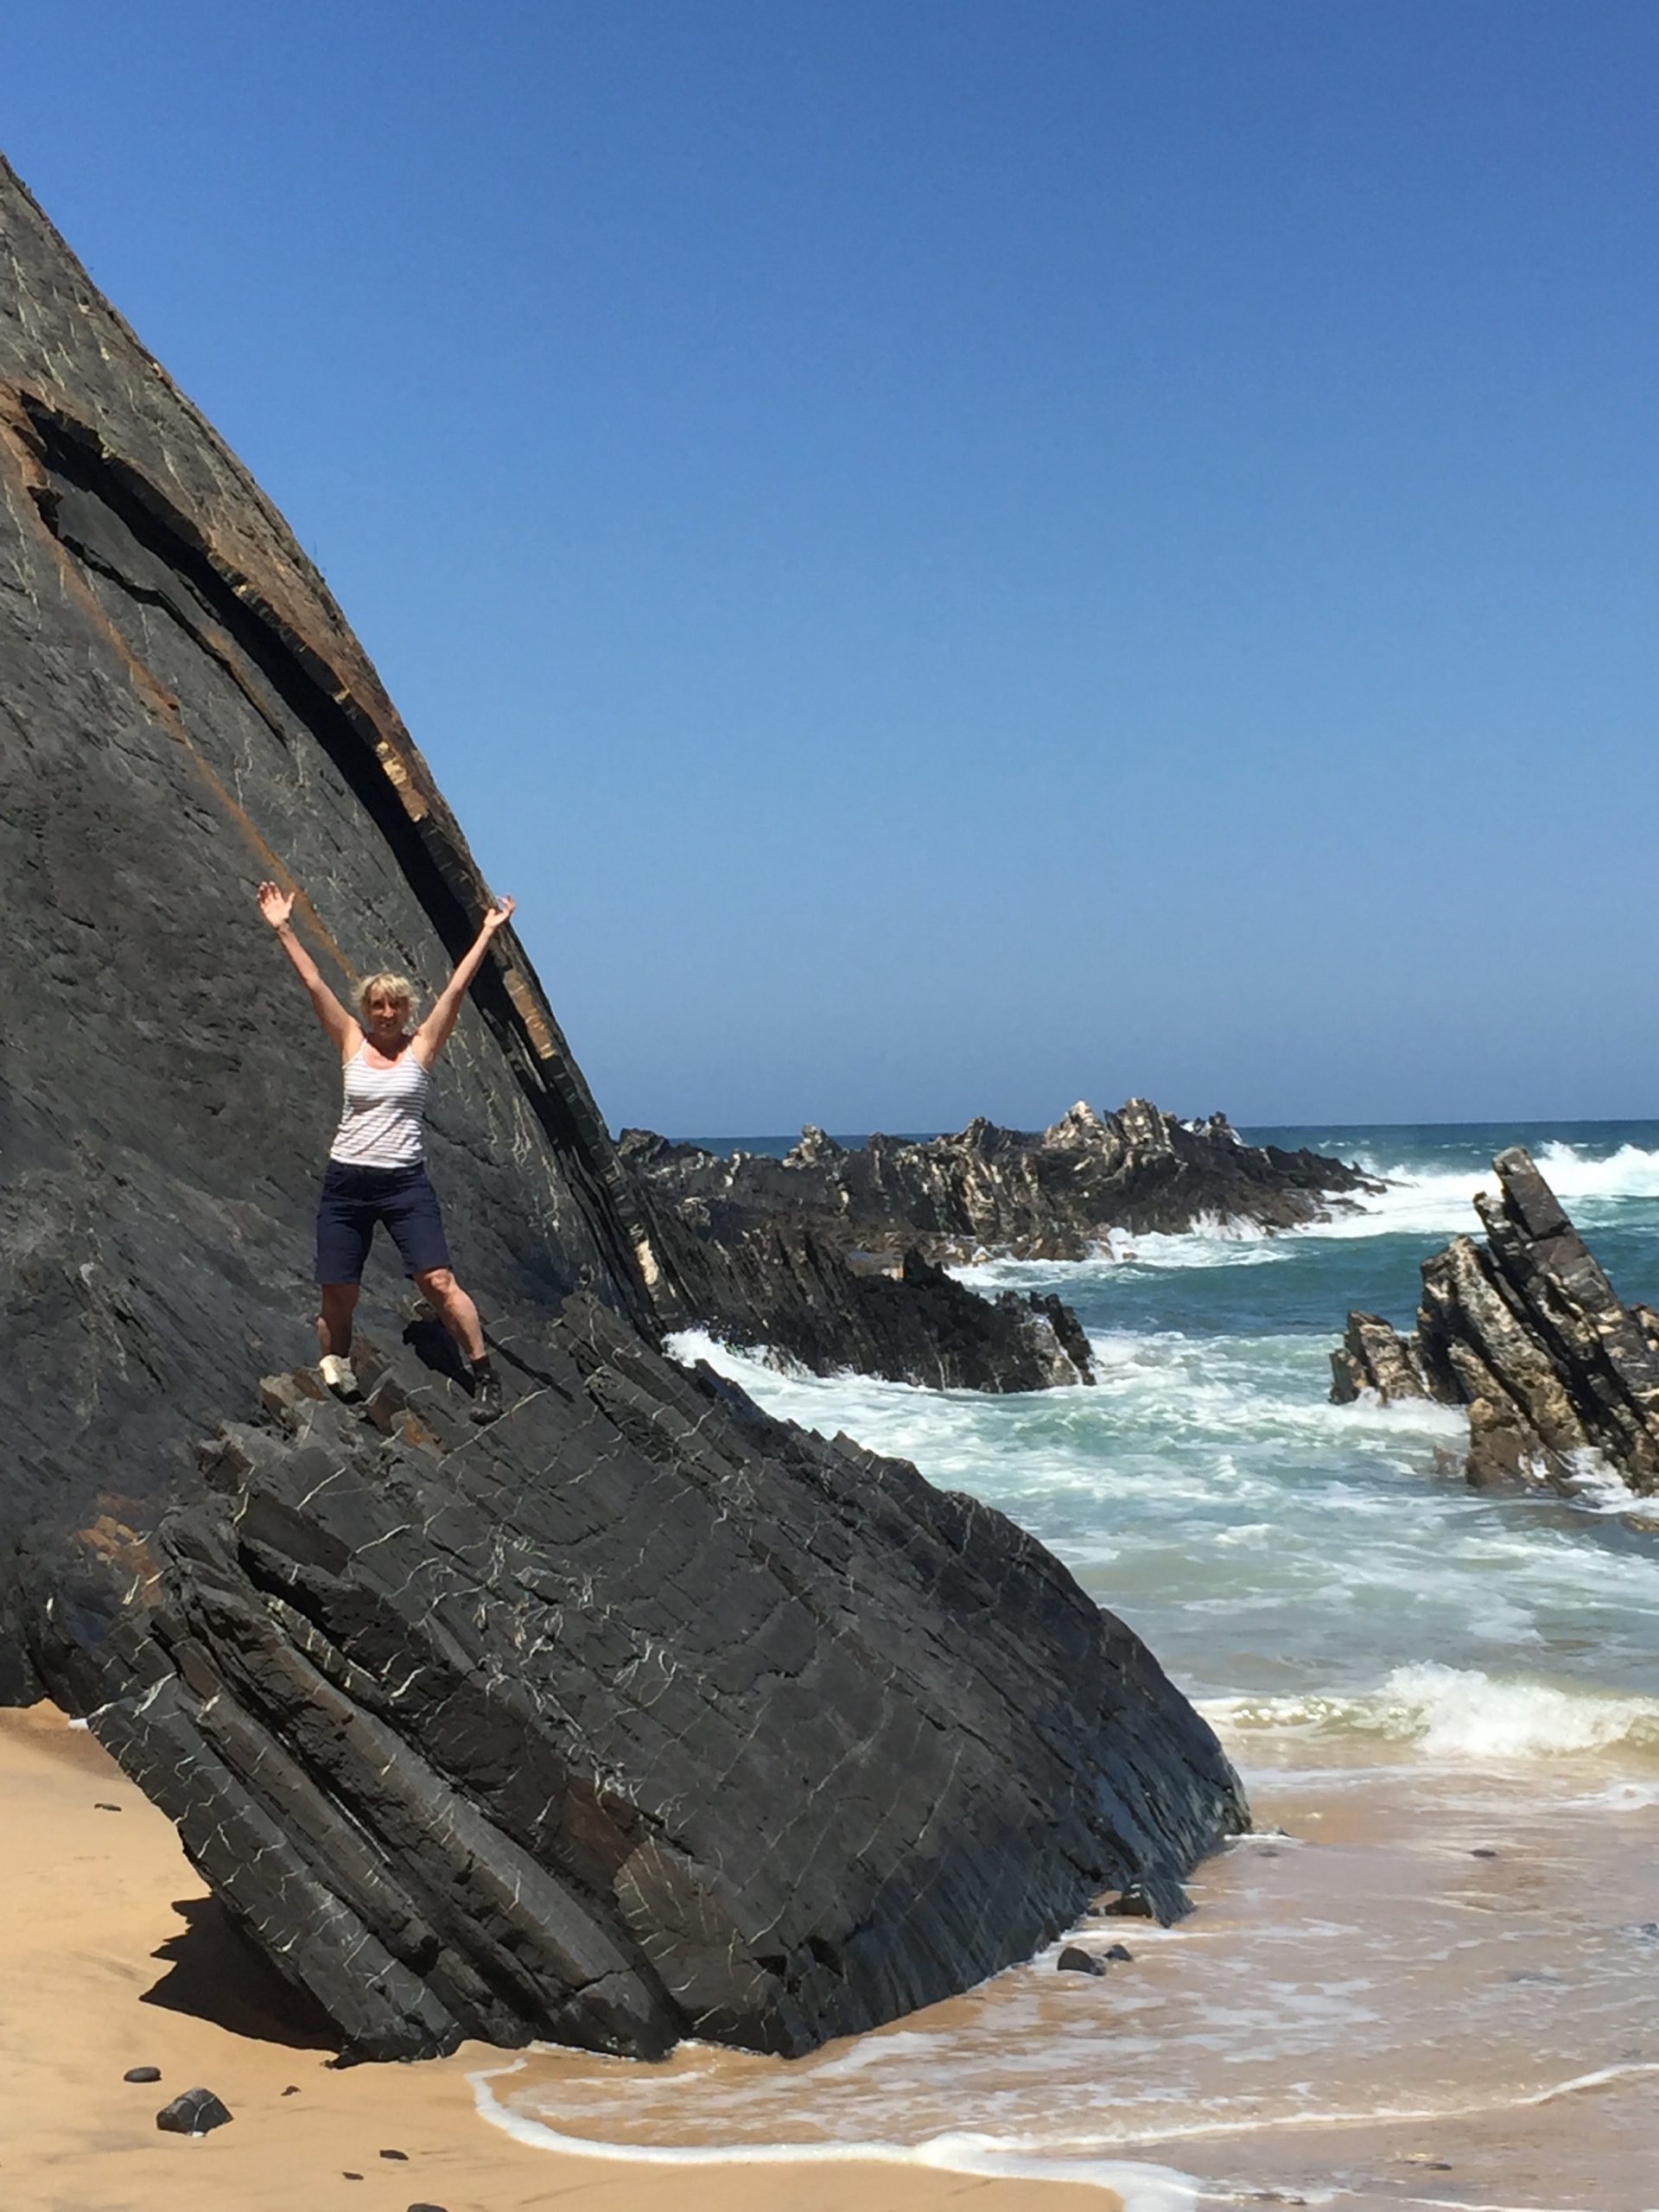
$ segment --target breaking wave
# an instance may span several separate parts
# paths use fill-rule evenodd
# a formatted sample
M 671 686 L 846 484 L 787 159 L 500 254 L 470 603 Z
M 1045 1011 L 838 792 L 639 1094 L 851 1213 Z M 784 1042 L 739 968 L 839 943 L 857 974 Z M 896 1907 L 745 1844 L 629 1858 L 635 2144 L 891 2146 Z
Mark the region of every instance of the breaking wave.
M 1604 1692 L 1425 1662 L 1395 1668 L 1374 1691 L 1355 1694 L 1304 1694 L 1210 1700 L 1203 1707 L 1213 1724 L 1242 1733 L 1262 1730 L 1288 1730 L 1311 1736 L 1343 1732 L 1409 1743 L 1431 1758 L 1510 1761 L 1541 1759 L 1609 1751 L 1659 1753 L 1659 1699 Z
M 523 2144 L 572 2156 L 672 2167 L 890 2163 L 950 2171 L 979 2179 L 1071 2181 L 1116 2192 L 1125 2212 L 1196 2212 L 1201 2190 L 1191 2178 L 1171 2168 L 1110 2158 L 1055 2156 L 1039 2141 L 963 2130 L 938 2133 L 912 2144 L 862 2139 L 674 2145 L 610 2141 L 569 2133 L 498 2097 L 493 2083 L 521 2069 L 522 2060 L 505 2069 L 482 2069 L 467 2076 L 480 2115 Z M 880 2053 L 881 2046 L 872 2042 L 860 2047 Z
M 1352 1237 L 1386 1234 L 1437 1235 L 1479 1230 L 1472 1201 L 1478 1192 L 1496 1190 L 1496 1179 L 1489 1166 L 1427 1167 L 1388 1156 L 1380 1147 L 1359 1156 L 1357 1164 L 1390 1186 L 1382 1195 L 1362 1198 L 1356 1211 L 1337 1214 L 1332 1220 L 1289 1233 L 1302 1238 Z M 1533 1154 L 1541 1173 L 1568 1211 L 1593 1218 L 1597 1209 L 1634 1200 L 1659 1199 L 1659 1152 L 1627 1142 L 1603 1157 L 1583 1147 L 1556 1139 L 1537 1147 Z

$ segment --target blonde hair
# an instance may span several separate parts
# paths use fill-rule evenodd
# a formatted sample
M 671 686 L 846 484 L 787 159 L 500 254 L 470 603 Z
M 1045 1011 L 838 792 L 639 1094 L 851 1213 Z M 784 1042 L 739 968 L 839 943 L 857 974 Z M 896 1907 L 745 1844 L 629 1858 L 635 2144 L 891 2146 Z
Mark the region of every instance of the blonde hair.
M 405 1007 L 408 1015 L 412 1016 L 416 997 L 415 988 L 407 977 L 391 971 L 381 971 L 367 977 L 360 986 L 358 995 L 359 1012 L 366 1022 L 368 1015 L 370 997 L 377 992 L 384 992 Z

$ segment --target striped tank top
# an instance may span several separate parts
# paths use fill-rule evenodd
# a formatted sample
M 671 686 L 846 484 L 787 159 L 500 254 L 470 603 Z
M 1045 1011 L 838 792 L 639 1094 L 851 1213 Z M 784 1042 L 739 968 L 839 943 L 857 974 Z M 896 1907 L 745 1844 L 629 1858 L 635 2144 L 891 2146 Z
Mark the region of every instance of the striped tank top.
M 423 1155 L 423 1124 L 431 1084 L 430 1073 L 407 1048 L 393 1065 L 380 1069 L 366 1063 L 365 1046 L 343 1066 L 344 1101 L 342 1116 L 331 1147 L 330 1159 L 345 1164 L 390 1169 L 419 1164 Z

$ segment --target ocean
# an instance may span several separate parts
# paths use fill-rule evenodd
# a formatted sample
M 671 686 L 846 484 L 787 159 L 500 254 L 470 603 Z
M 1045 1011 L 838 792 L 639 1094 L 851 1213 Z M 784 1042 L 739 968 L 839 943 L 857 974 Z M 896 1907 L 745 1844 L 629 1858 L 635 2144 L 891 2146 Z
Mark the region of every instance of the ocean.
M 1472 1493 L 1461 1480 L 1462 1414 L 1427 1406 L 1331 1405 L 1329 1357 L 1352 1306 L 1411 1323 L 1422 1258 L 1478 1222 L 1471 1201 L 1503 1145 L 1526 1143 L 1625 1299 L 1659 1302 L 1659 1123 L 1255 1129 L 1249 1137 L 1339 1154 L 1388 1179 L 1386 1194 L 1331 1224 L 1274 1237 L 1216 1223 L 1191 1236 L 1115 1238 L 1112 1255 L 1075 1265 L 1000 1262 L 961 1273 L 975 1287 L 1055 1289 L 1077 1309 L 1096 1351 L 1097 1386 L 1003 1399 L 785 1372 L 695 1336 L 674 1340 L 679 1356 L 707 1357 L 777 1414 L 911 1459 L 931 1480 L 994 1503 L 1053 1548 L 1096 1599 L 1129 1622 L 1219 1731 L 1249 1789 L 1257 1828 L 1196 1872 L 1193 1916 L 1167 1931 L 1137 1923 L 1086 1923 L 1075 1940 L 1135 1953 L 1101 1979 L 1055 1972 L 1055 1948 L 958 1999 L 791 2064 L 690 2046 L 658 2068 L 539 2051 L 477 2078 L 486 2115 L 527 2139 L 627 2157 L 763 2158 L 787 2161 L 868 2154 L 1112 2188 L 1138 2212 L 1262 2201 L 1644 2210 L 1659 2195 L 1659 1539 L 1616 1477 L 1589 1475 L 1573 1499 Z

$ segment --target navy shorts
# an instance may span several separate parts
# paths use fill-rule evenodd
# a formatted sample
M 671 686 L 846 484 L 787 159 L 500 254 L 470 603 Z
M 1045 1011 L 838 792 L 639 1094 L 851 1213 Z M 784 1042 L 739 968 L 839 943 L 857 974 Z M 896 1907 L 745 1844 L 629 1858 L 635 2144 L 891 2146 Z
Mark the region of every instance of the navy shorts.
M 376 1224 L 385 1225 L 396 1244 L 408 1274 L 414 1275 L 451 1265 L 436 1198 L 423 1163 L 389 1169 L 328 1161 L 318 1210 L 316 1277 L 320 1284 L 360 1282 Z

